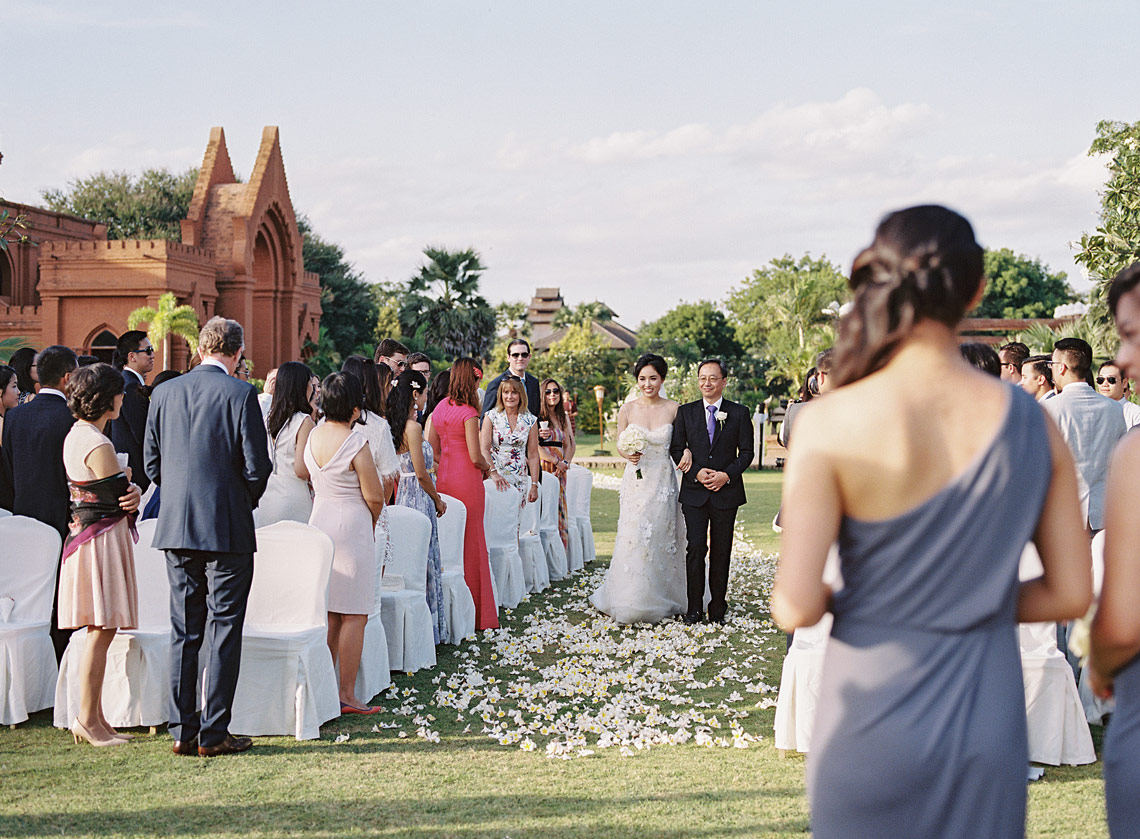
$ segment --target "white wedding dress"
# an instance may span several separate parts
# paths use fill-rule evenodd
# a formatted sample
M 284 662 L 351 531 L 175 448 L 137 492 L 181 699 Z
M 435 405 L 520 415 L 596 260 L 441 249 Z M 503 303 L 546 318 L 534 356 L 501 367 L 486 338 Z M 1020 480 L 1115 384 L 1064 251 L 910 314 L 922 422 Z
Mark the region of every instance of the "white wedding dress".
M 673 429 L 671 424 L 651 430 L 639 425 L 647 434 L 648 444 L 637 466 L 627 463 L 620 492 L 620 509 L 613 558 L 602 585 L 590 596 L 590 602 L 600 611 L 623 623 L 656 622 L 685 612 L 687 603 L 685 563 L 686 530 L 678 501 L 678 480 L 675 465 L 668 454 Z M 639 466 L 643 478 L 635 477 Z

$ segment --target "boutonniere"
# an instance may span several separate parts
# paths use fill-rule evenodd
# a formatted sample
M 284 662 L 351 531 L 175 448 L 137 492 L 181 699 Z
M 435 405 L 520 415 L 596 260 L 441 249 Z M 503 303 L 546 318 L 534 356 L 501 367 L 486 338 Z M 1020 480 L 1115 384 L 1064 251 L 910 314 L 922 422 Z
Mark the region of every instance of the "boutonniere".
M 721 410 L 715 411 L 714 417 L 717 422 L 723 424 L 726 419 L 727 419 L 728 415 L 725 411 Z

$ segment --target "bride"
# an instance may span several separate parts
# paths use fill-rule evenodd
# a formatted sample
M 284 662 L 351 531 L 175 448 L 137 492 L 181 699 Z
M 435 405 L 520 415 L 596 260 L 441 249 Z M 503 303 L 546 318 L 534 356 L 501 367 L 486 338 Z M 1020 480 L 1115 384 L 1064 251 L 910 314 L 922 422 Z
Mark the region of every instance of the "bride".
M 620 509 L 613 558 L 602 585 L 589 598 L 597 609 L 622 623 L 655 622 L 683 613 L 687 605 L 685 565 L 685 527 L 678 501 L 677 469 L 669 455 L 673 421 L 679 404 L 660 395 L 668 367 L 661 356 L 646 353 L 637 360 L 634 370 L 640 397 L 621 406 L 617 428 L 619 436 L 629 426 L 636 426 L 645 432 L 649 443 L 642 454 L 618 451 L 627 461 L 620 492 Z M 686 450 L 681 465 L 691 458 Z

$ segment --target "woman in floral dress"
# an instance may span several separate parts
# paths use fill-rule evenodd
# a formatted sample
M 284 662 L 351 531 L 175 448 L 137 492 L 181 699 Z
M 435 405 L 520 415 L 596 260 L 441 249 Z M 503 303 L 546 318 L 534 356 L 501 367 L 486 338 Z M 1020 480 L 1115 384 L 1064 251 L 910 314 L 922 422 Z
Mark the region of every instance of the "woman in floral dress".
M 540 476 L 537 418 L 527 409 L 527 397 L 522 381 L 515 376 L 507 376 L 502 381 L 498 390 L 495 408 L 486 414 L 481 430 L 481 442 L 484 455 L 491 463 L 490 476 L 500 492 L 513 488 L 520 493 L 520 505 L 525 502 L 533 503 L 538 497 L 538 484 Z

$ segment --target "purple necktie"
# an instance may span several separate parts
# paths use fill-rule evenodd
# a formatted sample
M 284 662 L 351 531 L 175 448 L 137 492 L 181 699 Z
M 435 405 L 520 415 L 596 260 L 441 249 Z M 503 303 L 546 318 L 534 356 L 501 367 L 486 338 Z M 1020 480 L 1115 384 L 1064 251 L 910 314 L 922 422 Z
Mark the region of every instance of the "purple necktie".
M 707 410 L 708 413 L 707 426 L 710 445 L 712 443 L 715 430 L 715 419 L 716 405 L 708 405 Z

